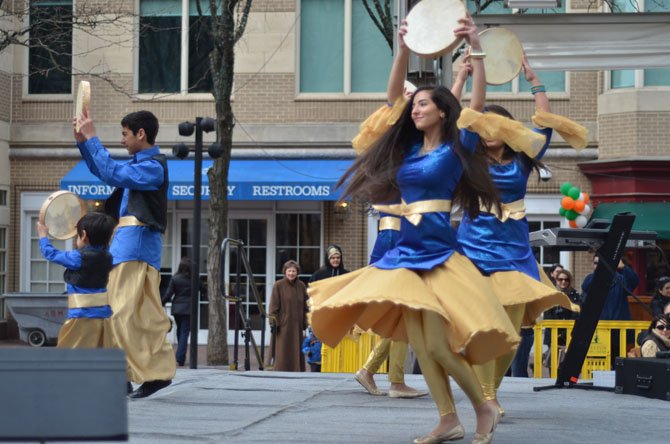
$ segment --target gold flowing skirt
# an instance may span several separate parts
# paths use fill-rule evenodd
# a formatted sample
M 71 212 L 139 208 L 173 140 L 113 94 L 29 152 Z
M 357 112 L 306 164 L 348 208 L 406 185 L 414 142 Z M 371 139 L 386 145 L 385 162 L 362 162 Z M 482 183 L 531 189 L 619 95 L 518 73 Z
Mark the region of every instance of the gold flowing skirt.
M 521 326 L 531 326 L 535 324 L 538 317 L 548 309 L 559 305 L 569 310 L 579 312 L 579 306 L 573 304 L 565 294 L 555 288 L 542 269 L 539 269 L 541 281 L 536 280 L 524 273 L 517 271 L 501 271 L 493 273 L 490 276 L 495 293 L 499 302 L 504 306 L 525 304 L 524 313 Z
M 370 329 L 382 337 L 409 342 L 402 317 L 403 307 L 415 310 L 425 310 L 437 313 L 443 320 L 450 347 L 454 352 L 461 353 L 472 364 L 482 363 L 513 351 L 520 339 L 498 299 L 489 278 L 483 276 L 469 260 L 458 253 L 454 253 L 445 263 L 428 271 L 414 271 L 404 268 L 385 270 L 370 266 L 339 276 L 311 283 L 308 292 L 310 299 L 310 321 L 315 333 L 325 344 L 334 347 L 355 324 L 364 330 Z

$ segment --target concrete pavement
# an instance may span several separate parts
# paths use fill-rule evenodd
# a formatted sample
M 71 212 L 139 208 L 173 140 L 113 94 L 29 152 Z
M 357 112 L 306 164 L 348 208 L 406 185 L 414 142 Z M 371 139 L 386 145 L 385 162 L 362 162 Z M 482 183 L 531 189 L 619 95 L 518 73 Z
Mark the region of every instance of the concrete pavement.
M 414 399 L 397 399 L 369 396 L 353 379 L 351 374 L 288 373 L 255 371 L 237 372 L 213 368 L 192 370 L 179 369 L 173 385 L 146 399 L 129 401 L 130 442 L 134 444 L 204 442 L 225 443 L 409 443 L 414 438 L 430 431 L 437 421 L 435 406 L 429 397 Z M 495 443 L 529 443 L 655 443 L 666 441 L 670 402 L 608 392 L 567 389 L 533 392 L 533 386 L 551 384 L 553 380 L 506 378 L 501 388 L 499 398 L 507 413 L 496 432 Z M 475 420 L 474 413 L 465 395 L 453 384 L 459 415 L 467 433 L 465 443 L 473 438 Z M 420 389 L 427 389 L 421 375 L 407 375 L 407 384 Z M 381 389 L 388 386 L 386 376 L 381 374 L 376 378 Z

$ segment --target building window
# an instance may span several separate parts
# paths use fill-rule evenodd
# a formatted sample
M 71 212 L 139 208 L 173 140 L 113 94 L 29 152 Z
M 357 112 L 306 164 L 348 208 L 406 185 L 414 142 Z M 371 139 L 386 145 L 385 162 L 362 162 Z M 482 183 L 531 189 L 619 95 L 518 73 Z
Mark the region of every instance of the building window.
M 614 70 L 610 71 L 610 89 L 640 88 L 654 86 L 670 86 L 670 68 L 653 68 L 651 69 L 635 70 L 631 69 L 623 70 Z M 612 7 L 612 12 L 617 13 L 632 13 L 645 12 L 649 13 L 658 12 L 670 12 L 670 2 L 666 1 L 652 0 L 633 0 L 613 0 Z
M 202 25 L 211 18 L 199 17 L 194 0 L 140 0 L 140 20 L 138 82 L 138 93 L 208 92 L 212 91 L 212 81 L 208 56 L 212 48 L 212 44 Z M 188 10 L 189 17 L 186 23 L 182 20 L 182 10 Z M 208 6 L 203 3 L 203 14 L 208 14 Z M 183 33 L 188 34 L 187 42 L 182 42 Z M 182 77 L 182 71 L 187 74 Z
M 0 189 L 0 206 L 7 206 L 8 204 L 8 191 L 5 189 Z
M 299 278 L 306 283 L 314 272 L 320 267 L 320 238 L 321 214 L 276 214 L 276 263 L 275 280 L 283 279 L 282 268 L 284 263 L 289 260 L 296 260 L 302 269 Z
M 66 287 L 63 279 L 64 267 L 55 263 L 47 261 L 42 255 L 39 246 L 39 236 L 36 229 L 36 225 L 38 218 L 37 214 L 29 217 L 30 228 L 29 269 L 28 292 L 41 293 L 61 293 L 65 291 Z M 51 239 L 52 246 L 60 250 L 64 250 L 67 248 L 66 241 L 54 239 Z
M 28 94 L 71 94 L 72 40 L 72 0 L 67 0 L 30 1 L 30 29 L 28 59 Z
M 500 85 L 487 85 L 486 93 L 506 93 L 515 94 L 524 93 L 530 95 L 530 91 L 531 85 L 525 80 L 522 70 L 517 77 L 510 82 Z M 541 71 L 538 74 L 549 93 L 562 93 L 566 92 L 566 81 L 567 71 Z M 480 12 L 481 15 L 494 14 L 510 14 L 518 12 L 518 9 L 512 8 L 505 8 L 503 2 L 494 2 L 488 4 L 487 8 Z M 565 13 L 566 9 L 566 1 L 563 0 L 561 8 L 532 8 L 524 9 L 524 13 L 541 14 L 546 14 Z M 468 10 L 472 13 L 476 13 L 476 6 L 474 0 L 468 0 Z M 471 78 L 468 78 L 466 85 L 466 92 L 471 92 Z
M 385 91 L 393 56 L 391 49 L 365 9 L 362 0 L 301 0 L 300 5 L 300 54 L 299 89 L 301 93 L 380 93 Z
M 0 227 L 0 294 L 7 292 L 7 242 L 8 227 Z M 2 318 L 4 313 L 0 309 L 0 318 Z
M 180 231 L 181 235 L 180 244 L 180 254 L 179 261 L 183 257 L 188 257 L 193 259 L 193 219 L 189 217 L 180 220 L 181 227 Z M 207 282 L 207 263 L 209 228 L 209 218 L 201 218 L 199 276 L 202 282 Z M 202 291 L 199 296 L 199 329 L 208 329 L 209 316 L 207 293 Z M 163 244 L 163 248 L 161 270 L 163 274 L 163 263 L 167 269 L 172 259 L 172 246 Z M 167 230 L 163 240 L 166 240 L 171 238 Z M 165 259 L 166 253 L 170 255 Z
M 557 248 L 532 247 L 533 252 L 537 261 L 548 274 L 552 264 L 560 263 L 560 252 Z M 532 232 L 552 228 L 560 227 L 560 221 L 529 221 L 529 231 Z

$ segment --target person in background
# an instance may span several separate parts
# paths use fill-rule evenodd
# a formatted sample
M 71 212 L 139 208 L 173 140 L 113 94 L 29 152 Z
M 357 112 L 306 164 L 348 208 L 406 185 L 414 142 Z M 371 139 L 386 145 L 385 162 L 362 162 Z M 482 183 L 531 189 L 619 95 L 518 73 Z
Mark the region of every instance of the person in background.
M 342 250 L 338 245 L 329 245 L 326 250 L 326 258 L 325 265 L 320 268 L 315 272 L 314 272 L 310 278 L 309 283 L 315 282 L 323 279 L 348 273 L 348 270 L 344 269 Z
M 48 227 L 38 221 L 39 246 L 43 256 L 49 261 L 65 267 L 64 278 L 67 285 L 68 301 L 68 310 L 65 322 L 58 334 L 57 348 L 103 348 L 112 347 L 110 319 L 112 311 L 108 301 L 107 286 L 109 274 L 112 268 L 112 255 L 107 251 L 116 223 L 111 217 L 99 212 L 91 212 L 80 218 L 76 225 L 77 236 L 75 241 L 76 249 L 71 251 L 61 251 L 53 247 L 48 237 Z
M 665 307 L 670 301 L 670 276 L 664 276 L 658 279 L 657 283 L 651 303 L 651 308 L 653 316 L 663 313 Z
M 549 272 L 549 278 L 551 282 L 555 285 L 556 285 L 556 279 L 558 272 L 559 272 L 564 268 L 560 263 L 556 263 L 551 265 Z
M 647 336 L 641 347 L 641 356 L 646 357 L 655 358 L 657 352 L 665 352 L 670 351 L 670 315 L 666 314 L 660 314 L 655 316 L 654 316 L 647 331 Z
M 636 288 L 639 283 L 639 277 L 632 268 L 620 260 L 616 270 L 615 275 L 608 291 L 606 301 L 600 316 L 600 320 L 631 320 L 631 315 L 628 300 L 628 295 Z M 589 273 L 582 282 L 582 290 L 586 294 L 590 288 L 595 273 Z M 598 264 L 599 260 L 597 255 L 593 256 L 593 266 L 594 272 Z
M 307 326 L 307 293 L 305 284 L 298 278 L 300 268 L 297 262 L 292 259 L 283 264 L 282 272 L 285 276 L 274 284 L 272 291 L 268 313 L 270 317 L 271 326 L 275 332 L 275 353 L 274 370 L 281 371 L 301 372 L 305 371 L 305 361 L 301 349 L 304 332 Z
M 177 339 L 178 343 L 175 355 L 177 364 L 184 367 L 190 330 L 191 298 L 191 288 L 192 284 L 191 275 L 191 261 L 187 256 L 180 259 L 176 274 L 172 276 L 165 294 L 161 299 L 164 306 L 167 302 L 171 302 L 171 315 L 175 318 Z M 200 290 L 203 289 L 201 284 Z
M 308 335 L 304 340 L 302 344 L 302 353 L 307 357 L 307 362 L 310 366 L 311 372 L 321 372 L 321 352 L 322 344 L 320 340 L 316 337 L 312 329 L 308 327 Z
M 620 260 L 616 269 L 606 297 L 605 303 L 599 317 L 600 320 L 631 320 L 631 314 L 628 301 L 628 295 L 638 286 L 640 279 L 633 269 Z M 611 353 L 611 368 L 614 368 L 615 360 L 619 353 L 620 331 L 616 329 L 611 331 L 610 339 Z M 586 302 L 585 298 L 591 286 L 593 280 L 594 274 L 599 262 L 598 255 L 593 255 L 593 266 L 594 272 L 587 275 L 582 283 L 582 289 L 584 293 L 582 299 L 582 303 Z M 633 331 L 630 331 L 624 340 L 631 343 L 635 340 Z

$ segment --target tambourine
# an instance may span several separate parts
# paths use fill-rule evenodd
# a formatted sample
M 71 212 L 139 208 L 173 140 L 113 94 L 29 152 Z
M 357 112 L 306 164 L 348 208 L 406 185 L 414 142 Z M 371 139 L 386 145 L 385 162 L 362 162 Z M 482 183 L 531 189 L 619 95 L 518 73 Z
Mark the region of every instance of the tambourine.
M 486 29 L 479 33 L 482 51 L 486 53 L 486 57 L 483 59 L 486 75 L 486 83 L 492 85 L 500 85 L 508 82 L 517 77 L 522 68 L 523 50 L 522 44 L 514 33 L 502 27 L 495 27 Z
M 87 81 L 80 81 L 78 88 L 77 97 L 75 107 L 75 117 L 79 117 L 84 110 L 88 110 L 90 107 L 90 83 Z M 77 123 L 75 130 L 79 132 L 80 128 Z
M 418 55 L 427 58 L 435 58 L 452 51 L 460 45 L 463 39 L 454 36 L 454 30 L 461 26 L 458 20 L 467 17 L 467 11 L 462 0 L 422 0 L 413 7 L 406 17 L 408 30 L 404 40 L 409 49 Z
M 84 201 L 75 194 L 69 191 L 62 190 L 52 193 L 44 202 L 41 207 L 39 215 L 39 221 L 43 224 L 47 226 L 49 235 L 57 239 L 62 240 L 70 239 L 77 234 L 76 225 L 80 218 L 88 212 Z

